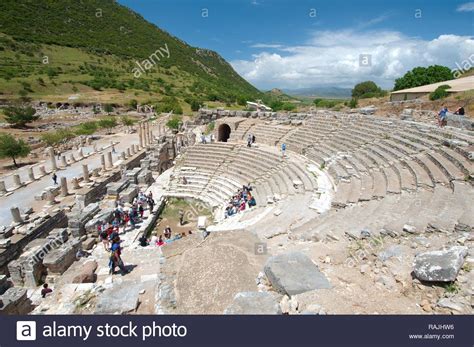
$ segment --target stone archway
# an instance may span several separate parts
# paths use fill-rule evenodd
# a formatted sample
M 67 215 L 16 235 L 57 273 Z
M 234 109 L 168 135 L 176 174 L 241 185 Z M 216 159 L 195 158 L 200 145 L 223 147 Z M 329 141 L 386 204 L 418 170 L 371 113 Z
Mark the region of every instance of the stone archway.
M 229 125 L 224 123 L 219 126 L 218 129 L 217 141 L 222 142 L 227 142 L 229 138 L 231 133 L 231 129 Z

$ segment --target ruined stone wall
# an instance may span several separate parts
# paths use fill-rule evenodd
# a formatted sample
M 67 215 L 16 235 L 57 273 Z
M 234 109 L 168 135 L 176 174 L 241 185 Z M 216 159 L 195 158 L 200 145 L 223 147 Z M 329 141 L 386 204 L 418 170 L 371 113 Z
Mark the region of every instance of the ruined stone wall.
M 3 250 L 0 254 L 0 273 L 5 274 L 7 273 L 7 264 L 12 260 L 20 255 L 26 245 L 35 239 L 44 237 L 48 234 L 55 228 L 59 228 L 66 227 L 68 222 L 67 217 L 63 210 L 61 210 L 30 231 L 27 235 L 15 234 L 11 239 L 11 243 L 8 248 Z

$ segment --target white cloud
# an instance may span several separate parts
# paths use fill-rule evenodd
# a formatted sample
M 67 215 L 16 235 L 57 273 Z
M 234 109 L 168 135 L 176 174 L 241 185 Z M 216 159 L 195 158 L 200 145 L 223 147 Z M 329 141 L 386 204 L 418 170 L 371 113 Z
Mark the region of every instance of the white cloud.
M 350 30 L 314 32 L 304 45 L 278 47 L 276 51 L 269 52 L 264 50 L 254 55 L 248 60 L 236 60 L 231 63 L 241 75 L 259 88 L 268 89 L 273 87 L 288 88 L 300 88 L 317 86 L 332 85 L 343 87 L 353 87 L 356 83 L 366 80 L 372 80 L 385 88 L 391 88 L 395 79 L 401 76 L 414 67 L 438 64 L 454 68 L 456 63 L 468 58 L 474 51 L 474 39 L 468 36 L 448 35 L 442 35 L 432 40 L 425 40 L 418 38 L 408 37 L 399 32 L 393 31 L 375 31 L 363 32 Z M 359 54 L 371 54 L 371 67 L 359 65 Z
M 469 2 L 467 3 L 461 4 L 457 9 L 458 12 L 473 12 L 474 10 L 474 2 Z
M 282 48 L 283 46 L 279 44 L 272 44 L 258 43 L 250 46 L 250 47 L 255 48 Z

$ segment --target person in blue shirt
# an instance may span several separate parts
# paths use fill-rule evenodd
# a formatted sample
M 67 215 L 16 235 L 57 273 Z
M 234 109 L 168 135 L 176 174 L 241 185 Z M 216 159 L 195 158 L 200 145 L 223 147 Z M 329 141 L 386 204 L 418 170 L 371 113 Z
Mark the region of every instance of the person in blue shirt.
M 440 128 L 444 127 L 447 123 L 447 113 L 449 112 L 447 107 L 445 106 L 443 106 L 443 107 L 439 113 L 438 114 L 438 124 Z
M 285 155 L 286 148 L 286 144 L 284 143 L 282 143 L 281 148 L 283 158 Z

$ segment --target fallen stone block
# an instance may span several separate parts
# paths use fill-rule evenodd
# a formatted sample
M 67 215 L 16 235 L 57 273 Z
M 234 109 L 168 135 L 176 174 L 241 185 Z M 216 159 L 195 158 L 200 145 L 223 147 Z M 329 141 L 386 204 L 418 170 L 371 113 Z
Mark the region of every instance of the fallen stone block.
M 462 246 L 454 246 L 447 250 L 434 251 L 426 252 L 419 254 L 415 257 L 413 267 L 415 276 L 422 281 L 437 282 L 451 282 L 455 280 L 459 271 L 463 264 L 469 248 Z
M 93 283 L 97 280 L 97 276 L 95 273 L 96 270 L 98 265 L 96 261 L 94 260 L 88 260 L 83 264 L 79 273 L 73 278 L 72 283 Z
M 320 272 L 317 266 L 304 254 L 297 252 L 290 253 L 274 256 L 269 259 L 264 267 L 264 271 L 271 284 L 274 289 L 283 294 L 292 295 L 298 294 L 317 289 L 328 289 L 332 287 L 324 274 Z

